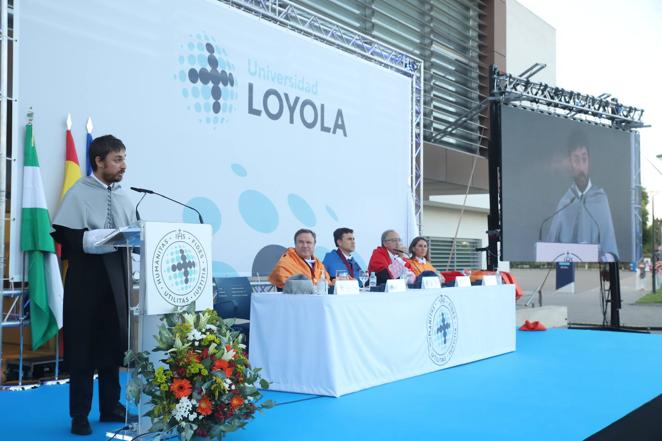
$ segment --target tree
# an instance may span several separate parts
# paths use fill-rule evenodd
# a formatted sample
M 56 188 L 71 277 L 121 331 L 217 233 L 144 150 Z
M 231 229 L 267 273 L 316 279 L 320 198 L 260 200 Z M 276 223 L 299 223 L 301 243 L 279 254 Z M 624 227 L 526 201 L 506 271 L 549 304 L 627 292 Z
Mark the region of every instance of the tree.
M 642 222 L 642 254 L 650 256 L 653 248 L 652 240 L 653 226 L 649 224 L 649 213 L 647 208 L 649 201 L 649 197 L 647 191 L 642 186 L 641 193 L 641 203 L 640 214 Z M 662 232 L 660 228 L 662 225 L 662 219 L 658 217 L 654 219 L 656 246 L 660 244 L 662 237 Z M 658 197 L 658 210 L 662 210 L 662 202 Z

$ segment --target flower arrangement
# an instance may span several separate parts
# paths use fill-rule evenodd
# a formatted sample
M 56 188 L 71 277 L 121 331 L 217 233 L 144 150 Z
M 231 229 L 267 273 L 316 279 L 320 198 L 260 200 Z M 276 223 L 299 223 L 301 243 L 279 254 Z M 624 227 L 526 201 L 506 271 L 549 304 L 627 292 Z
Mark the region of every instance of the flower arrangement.
M 259 370 L 250 366 L 239 333 L 232 331 L 230 321 L 224 321 L 212 310 L 196 313 L 191 307 L 184 311 L 162 316 L 161 325 L 155 338 L 156 344 L 154 352 L 164 352 L 163 366 L 156 367 L 149 361 L 149 352 L 128 352 L 126 360 L 129 366 L 134 366 L 127 392 L 132 401 L 138 402 L 141 392 L 149 397 L 153 407 L 144 415 L 150 417 L 152 425 L 148 432 L 178 432 L 180 440 L 188 441 L 194 436 L 221 439 L 225 433 L 244 427 L 254 416 L 254 412 L 273 407 L 271 400 L 258 403 L 262 395 L 257 388 L 268 389 L 268 382 L 260 378 Z

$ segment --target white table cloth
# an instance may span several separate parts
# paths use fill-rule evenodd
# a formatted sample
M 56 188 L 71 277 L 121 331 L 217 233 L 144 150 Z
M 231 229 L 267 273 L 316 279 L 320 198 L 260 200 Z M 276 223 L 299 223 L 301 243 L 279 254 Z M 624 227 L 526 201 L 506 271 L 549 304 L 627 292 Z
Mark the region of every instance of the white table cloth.
M 251 303 L 250 336 L 250 360 L 253 366 L 263 368 L 262 376 L 273 384 L 269 387 L 274 390 L 333 396 L 339 396 L 366 388 L 506 353 L 515 350 L 515 294 L 512 284 L 486 287 L 448 288 L 433 290 L 411 290 L 406 293 L 365 293 L 345 296 L 325 295 L 298 295 L 274 293 L 253 293 Z

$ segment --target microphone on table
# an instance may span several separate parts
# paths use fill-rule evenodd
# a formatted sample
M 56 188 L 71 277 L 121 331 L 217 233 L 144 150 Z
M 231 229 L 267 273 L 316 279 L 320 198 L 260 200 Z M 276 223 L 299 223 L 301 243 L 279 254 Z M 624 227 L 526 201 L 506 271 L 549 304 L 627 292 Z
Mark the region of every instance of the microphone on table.
M 197 209 L 193 207 L 152 190 L 136 187 L 130 187 L 131 190 L 144 194 L 143 199 L 146 194 L 154 194 L 175 203 L 190 209 L 197 213 L 200 224 L 204 224 L 203 218 L 201 214 Z M 142 202 L 142 198 L 136 206 L 136 214 L 139 220 L 138 211 L 138 205 Z

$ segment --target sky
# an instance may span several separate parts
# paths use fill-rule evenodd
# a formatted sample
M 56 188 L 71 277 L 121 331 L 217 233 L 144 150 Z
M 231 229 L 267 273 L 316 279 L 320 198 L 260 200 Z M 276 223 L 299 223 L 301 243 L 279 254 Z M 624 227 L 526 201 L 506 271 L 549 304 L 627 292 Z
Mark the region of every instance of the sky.
M 662 207 L 662 160 L 656 158 L 662 151 L 662 65 L 660 61 L 662 44 L 662 0 L 516 0 L 556 29 L 556 85 L 563 88 L 596 96 L 606 92 L 619 99 L 622 104 L 645 109 L 642 120 L 651 127 L 641 129 L 641 184 L 649 191 L 655 192 L 657 206 Z M 662 217 L 662 208 L 658 208 L 655 217 Z M 657 171 L 650 162 L 655 164 Z

